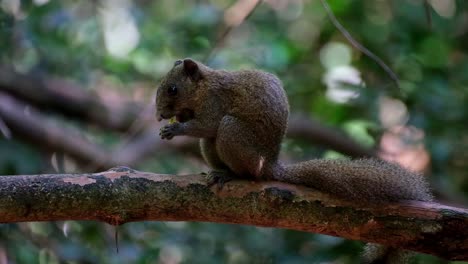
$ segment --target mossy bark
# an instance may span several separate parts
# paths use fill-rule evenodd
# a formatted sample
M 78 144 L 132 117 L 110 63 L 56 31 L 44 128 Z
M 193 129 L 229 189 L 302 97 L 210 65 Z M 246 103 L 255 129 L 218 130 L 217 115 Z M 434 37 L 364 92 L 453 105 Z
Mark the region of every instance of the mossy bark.
M 349 239 L 378 243 L 426 253 L 453 260 L 468 260 L 468 210 L 436 204 L 411 201 L 375 207 L 363 207 L 350 202 L 337 199 L 309 188 L 277 182 L 259 182 L 237 181 L 228 182 L 221 191 L 215 186 L 207 187 L 203 175 L 163 175 L 136 171 L 125 167 L 118 167 L 108 171 L 92 174 L 75 174 L 0 176 L 0 222 L 6 223 L 30 221 L 85 220 L 102 221 L 116 225 L 134 221 L 195 221 L 229 223 L 284 228 L 343 237 Z

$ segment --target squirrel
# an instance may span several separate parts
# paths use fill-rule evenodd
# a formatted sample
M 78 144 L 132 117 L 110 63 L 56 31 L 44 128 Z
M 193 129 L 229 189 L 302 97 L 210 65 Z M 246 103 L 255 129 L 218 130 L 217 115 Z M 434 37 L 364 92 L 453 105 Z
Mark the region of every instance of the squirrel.
M 280 146 L 288 125 L 289 105 L 287 97 L 280 80 L 273 74 L 257 70 L 226 71 L 213 69 L 192 59 L 187 59 L 175 61 L 173 67 L 161 81 L 156 93 L 156 116 L 158 121 L 174 118 L 178 121 L 163 126 L 160 131 L 161 138 L 169 140 L 176 136 L 186 135 L 199 138 L 202 156 L 212 170 L 207 174 L 208 183 L 221 185 L 234 178 L 243 178 L 257 180 L 273 180 L 307 186 L 343 199 L 359 203 L 376 204 L 406 200 L 432 201 L 432 197 L 427 183 L 421 175 L 409 172 L 397 165 L 374 159 L 340 160 L 315 159 L 290 165 L 283 165 L 278 160 Z M 405 263 L 404 251 L 369 243 L 364 251 L 363 263 Z

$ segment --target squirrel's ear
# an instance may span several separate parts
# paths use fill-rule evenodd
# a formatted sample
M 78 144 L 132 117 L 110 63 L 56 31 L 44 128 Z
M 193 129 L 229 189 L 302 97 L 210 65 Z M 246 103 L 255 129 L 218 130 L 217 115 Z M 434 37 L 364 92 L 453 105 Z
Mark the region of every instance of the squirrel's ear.
M 201 79 L 202 77 L 202 75 L 198 66 L 196 62 L 191 59 L 184 59 L 183 64 L 184 62 L 184 70 L 187 75 L 194 81 L 197 81 Z

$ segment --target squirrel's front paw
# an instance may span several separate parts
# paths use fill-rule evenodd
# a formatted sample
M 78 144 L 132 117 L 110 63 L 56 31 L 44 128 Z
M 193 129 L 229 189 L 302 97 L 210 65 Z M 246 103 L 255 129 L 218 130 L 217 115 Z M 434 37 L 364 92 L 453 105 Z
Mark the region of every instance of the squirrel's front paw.
M 159 134 L 161 138 L 162 139 L 166 139 L 170 140 L 171 139 L 179 133 L 180 129 L 180 124 L 178 123 L 172 123 L 174 124 L 170 124 L 163 126 L 160 130 Z

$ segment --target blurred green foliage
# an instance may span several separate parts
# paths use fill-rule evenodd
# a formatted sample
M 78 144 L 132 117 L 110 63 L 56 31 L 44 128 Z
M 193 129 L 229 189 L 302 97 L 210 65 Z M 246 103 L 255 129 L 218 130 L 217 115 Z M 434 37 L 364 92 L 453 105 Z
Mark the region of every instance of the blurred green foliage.
M 292 112 L 304 112 L 328 124 L 342 128 L 364 145 L 368 146 L 376 143 L 385 130 L 381 116 L 382 98 L 392 98 L 403 104 L 408 117 L 399 124 L 416 127 L 424 133 L 423 145 L 431 158 L 430 180 L 437 192 L 452 199 L 466 202 L 468 161 L 468 1 L 460 0 L 433 1 L 433 28 L 429 28 L 421 1 L 411 0 L 380 1 L 356 0 L 329 1 L 337 17 L 359 42 L 382 58 L 400 77 L 400 88 L 396 87 L 376 63 L 351 47 L 329 20 L 319 1 L 270 1 L 262 3 L 249 18 L 230 34 L 208 63 L 211 67 L 231 69 L 261 68 L 276 74 L 282 79 L 290 99 Z M 151 94 L 161 78 L 170 68 L 176 59 L 187 57 L 203 60 L 213 49 L 223 27 L 224 13 L 235 1 L 184 1 L 180 0 L 152 1 L 46 1 L 2 0 L 0 10 L 0 63 L 14 66 L 17 71 L 44 74 L 70 79 L 91 90 L 103 82 L 129 96 L 136 84 L 145 83 L 146 94 Z M 120 235 L 120 252 L 116 254 L 114 246 L 114 228 L 100 223 L 78 222 L 58 222 L 54 223 L 26 223 L 0 226 L 0 250 L 6 254 L 10 263 L 304 263 L 356 263 L 362 243 L 331 237 L 276 229 L 202 223 L 130 223 L 118 228 Z M 30 174 L 51 171 L 49 159 L 34 147 L 15 140 L 13 134 L 13 139 L 0 138 L 0 174 Z M 169 155 L 140 163 L 138 168 L 161 172 L 198 172 L 202 168 L 192 165 L 181 167 L 184 155 Z M 287 139 L 284 150 L 297 159 L 336 155 L 324 149 Z M 110 145 L 118 142 L 119 136 L 101 134 L 101 141 Z M 431 256 L 419 256 L 420 263 L 443 263 Z M 83 133 L 94 133 L 83 128 Z

